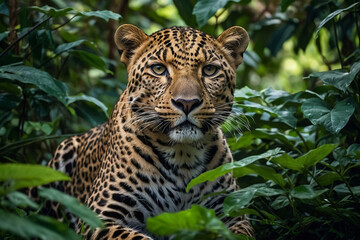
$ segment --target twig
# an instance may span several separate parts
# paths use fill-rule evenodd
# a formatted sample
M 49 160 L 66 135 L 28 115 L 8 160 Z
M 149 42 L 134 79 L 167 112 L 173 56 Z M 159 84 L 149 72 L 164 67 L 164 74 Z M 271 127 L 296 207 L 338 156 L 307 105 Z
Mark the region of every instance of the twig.
M 337 50 L 341 65 L 342 70 L 344 68 L 344 64 L 343 59 L 342 59 L 340 50 L 339 45 L 337 33 L 336 24 L 334 18 L 332 21 L 334 30 L 335 40 Z
M 50 30 L 53 31 L 57 30 L 62 27 L 68 23 L 77 16 L 79 16 L 75 14 L 74 16 L 70 18 L 62 24 Z
M 47 21 L 52 17 L 50 16 L 48 17 L 42 21 L 38 23 L 30 29 L 24 34 L 17 39 L 2 52 L 0 54 L 0 59 L 3 56 L 10 50 L 15 46 L 16 46 L 17 43 L 28 35 L 38 27 Z

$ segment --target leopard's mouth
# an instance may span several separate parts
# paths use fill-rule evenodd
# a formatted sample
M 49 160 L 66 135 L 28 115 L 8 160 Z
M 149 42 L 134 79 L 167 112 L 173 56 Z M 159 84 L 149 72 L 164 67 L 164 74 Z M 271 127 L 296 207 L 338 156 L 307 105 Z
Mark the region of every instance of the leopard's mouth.
M 171 140 L 176 141 L 174 142 L 188 143 L 192 143 L 200 140 L 203 138 L 204 134 L 200 128 L 188 120 L 185 120 L 185 121 L 172 128 L 169 129 L 168 134 Z

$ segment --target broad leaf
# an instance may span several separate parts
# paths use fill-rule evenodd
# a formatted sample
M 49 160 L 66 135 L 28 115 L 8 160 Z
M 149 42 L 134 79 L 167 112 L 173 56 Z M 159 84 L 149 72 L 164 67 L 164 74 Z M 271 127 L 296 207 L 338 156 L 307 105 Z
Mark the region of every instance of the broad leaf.
M 311 150 L 305 154 L 300 157 L 296 159 L 296 161 L 301 163 L 305 169 L 316 164 L 323 159 L 328 155 L 335 149 L 336 145 L 332 144 L 325 144 L 327 145 L 323 145 L 315 149 Z
M 224 175 L 228 173 L 234 169 L 243 167 L 248 165 L 260 159 L 269 158 L 274 156 L 280 153 L 281 152 L 280 148 L 277 148 L 273 150 L 269 150 L 263 154 L 251 156 L 235 162 L 225 164 L 215 169 L 203 173 L 194 179 L 191 180 L 187 187 L 186 191 L 189 191 L 189 189 L 198 184 L 207 181 L 212 181 L 219 177 Z
M 54 8 L 47 5 L 46 5 L 41 7 L 33 6 L 29 7 L 29 8 L 43 13 L 49 16 L 54 17 L 59 17 L 67 15 L 74 9 L 69 7 L 68 8 L 58 9 Z
M 341 180 L 341 178 L 338 173 L 334 172 L 328 172 L 320 176 L 316 177 L 318 183 L 323 186 L 330 185 L 334 183 L 334 181 Z
M 193 10 L 193 5 L 191 0 L 173 0 L 173 2 L 177 9 L 181 17 L 185 22 L 188 26 L 195 28 L 196 26 L 197 25 L 195 16 L 192 14 Z
M 20 164 L 0 164 L 0 181 L 6 183 L 5 188 L 6 191 L 13 191 L 21 188 L 38 186 L 52 182 L 59 181 L 67 181 L 72 179 L 63 173 L 53 170 L 52 168 L 40 165 Z M 0 189 L 1 194 L 5 189 Z
M 251 1 L 247 0 L 198 0 L 194 7 L 193 12 L 193 13 L 196 17 L 197 22 L 200 27 L 204 26 L 211 17 L 221 8 L 225 7 L 225 5 L 229 2 L 233 2 L 246 4 Z
M 203 207 L 197 205 L 193 205 L 190 209 L 182 211 L 175 213 L 164 213 L 155 217 L 148 218 L 146 224 L 149 231 L 156 234 L 161 236 L 177 234 L 181 235 L 182 232 L 187 231 L 187 237 L 191 231 L 194 238 L 186 238 L 189 239 L 196 239 L 196 232 L 210 232 L 212 236 L 217 236 L 222 239 L 242 239 L 244 238 L 239 238 L 230 232 L 222 221 L 217 218 L 213 210 L 208 210 Z
M 46 6 L 39 7 L 35 6 L 29 8 L 43 13 L 49 16 L 54 17 L 58 17 L 65 16 L 69 14 L 72 14 L 78 16 L 95 17 L 100 18 L 106 21 L 109 21 L 109 19 L 112 19 L 117 21 L 122 18 L 121 15 L 118 14 L 108 10 L 91 11 L 87 12 L 83 11 L 77 11 L 72 8 L 68 8 L 58 9 L 46 5 Z
M 316 30 L 315 37 L 316 38 L 318 37 L 318 33 L 324 25 L 335 17 L 343 12 L 345 12 L 355 7 L 360 3 L 358 2 L 356 2 L 354 3 L 348 7 L 347 8 L 339 9 L 329 14 L 326 18 L 322 20 Z
M 64 52 L 66 52 L 75 48 L 83 44 L 88 46 L 89 47 L 95 50 L 96 50 L 96 47 L 94 43 L 87 40 L 79 40 L 72 42 L 68 43 L 64 43 L 59 45 L 58 46 L 55 50 L 54 53 L 58 55 Z
M 105 115 L 108 117 L 107 109 L 108 111 L 108 109 L 102 102 L 95 98 L 90 96 L 84 95 L 86 94 L 80 94 L 82 95 L 74 96 L 69 96 L 67 99 L 67 103 L 69 104 L 73 103 L 77 101 L 87 101 L 95 104 L 96 105 L 100 108 L 101 108 Z
M 29 217 L 21 217 L 13 213 L 4 211 L 5 210 L 0 209 L 0 229 L 4 231 L 8 231 L 12 233 L 25 239 L 30 239 L 37 238 L 45 240 L 49 239 L 56 240 L 81 239 L 79 235 L 78 235 L 64 224 L 52 218 L 45 216 L 40 215 L 36 215 Z
M 304 79 L 314 77 L 318 77 L 325 83 L 323 84 L 331 85 L 343 91 L 344 92 L 346 91 L 348 87 L 352 82 L 360 71 L 360 62 L 356 62 L 351 67 L 349 72 L 347 72 L 340 70 L 335 70 L 323 72 L 318 72 L 310 74 L 309 76 Z
M 39 205 L 31 200 L 28 196 L 23 193 L 16 191 L 14 192 L 12 192 L 6 195 L 6 197 L 9 201 L 8 204 L 10 204 L 14 206 L 24 208 L 29 207 L 35 209 L 39 208 Z
M 247 99 L 256 98 L 261 96 L 261 93 L 255 90 L 249 88 L 249 87 L 246 86 L 240 89 L 236 89 L 234 95 L 234 96 L 238 102 L 239 101 L 245 99 Z
M 22 65 L 18 66 L 11 66 L 9 65 L 5 66 L 0 66 L 0 78 L 4 78 L 17 81 L 28 84 L 36 85 L 38 88 L 52 96 L 56 97 L 59 101 L 65 104 L 65 99 L 67 95 L 67 89 L 66 85 L 62 82 L 55 79 L 50 75 L 46 72 L 32 67 Z
M 116 21 L 117 21 L 122 18 L 121 15 L 118 14 L 108 10 L 99 10 L 97 11 L 91 11 L 87 12 L 81 11 L 77 12 L 77 15 L 91 17 L 95 17 L 100 18 L 108 22 L 110 18 Z
M 292 190 L 291 189 L 290 195 L 295 198 L 302 199 L 311 199 L 315 198 L 319 196 L 323 193 L 329 190 L 328 189 L 316 190 L 315 190 L 309 185 L 301 185 L 296 187 Z
M 39 196 L 43 197 L 52 201 L 58 202 L 65 206 L 68 211 L 69 211 L 80 218 L 88 224 L 93 228 L 103 227 L 103 223 L 102 222 L 97 215 L 97 214 L 85 206 L 80 203 L 79 203 L 77 199 L 66 194 L 55 189 L 49 188 L 42 188 L 38 191 Z
M 73 50 L 72 49 L 71 54 L 90 66 L 101 70 L 107 73 L 113 74 L 112 73 L 112 72 L 106 68 L 106 64 L 104 60 L 99 56 L 86 51 L 78 50 Z
M 302 171 L 303 165 L 301 162 L 297 161 L 286 153 L 285 153 L 280 156 L 272 158 L 271 161 L 275 163 L 277 163 L 281 166 L 287 169 L 290 169 L 298 171 Z
M 234 169 L 233 174 L 234 177 L 241 177 L 250 174 L 256 174 L 262 177 L 267 180 L 271 180 L 277 184 L 281 186 L 285 186 L 286 182 L 285 181 L 281 175 L 276 173 L 274 169 L 269 167 L 264 166 L 260 166 L 252 164 L 249 165 L 244 167 Z
M 329 105 L 321 99 L 315 98 L 311 98 L 306 101 L 302 104 L 301 109 L 305 117 L 309 119 L 314 125 L 321 125 L 330 132 L 335 134 L 339 133 L 341 129 L 345 126 L 354 112 L 355 108 L 352 98 L 348 98 L 339 102 L 335 105 L 332 110 Z
M 225 198 L 224 203 L 224 214 L 227 215 L 234 216 L 238 216 L 239 212 L 244 208 L 248 206 L 252 199 L 256 197 L 269 197 L 284 194 L 284 191 L 280 189 L 270 188 L 268 187 L 264 184 L 255 184 L 248 187 L 231 193 Z

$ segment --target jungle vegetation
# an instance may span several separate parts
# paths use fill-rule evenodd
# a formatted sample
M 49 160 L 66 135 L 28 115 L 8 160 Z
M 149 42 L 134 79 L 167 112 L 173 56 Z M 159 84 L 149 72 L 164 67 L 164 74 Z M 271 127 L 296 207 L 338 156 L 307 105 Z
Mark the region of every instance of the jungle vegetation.
M 232 170 L 242 190 L 228 194 L 224 203 L 224 214 L 229 216 L 248 215 L 254 227 L 257 239 L 358 239 L 358 228 L 360 224 L 360 46 L 360 3 L 355 0 L 121 0 L 106 1 L 85 0 L 0 0 L 0 239 L 82 239 L 67 224 L 66 219 L 61 222 L 40 213 L 45 200 L 57 200 L 64 209 L 75 214 L 92 227 L 103 226 L 95 214 L 69 196 L 52 189 L 40 188 L 37 202 L 28 198 L 22 189 L 70 178 L 46 167 L 46 163 L 51 159 L 58 144 L 67 137 L 83 132 L 106 121 L 114 105 L 127 83 L 126 69 L 119 61 L 113 38 L 114 31 L 122 22 L 135 24 L 149 34 L 159 29 L 176 25 L 193 27 L 215 36 L 227 28 L 236 25 L 244 27 L 250 35 L 251 42 L 244 56 L 244 62 L 237 71 L 237 87 L 232 117 L 223 125 L 235 162 L 204 173 L 189 183 L 188 189 L 201 182 L 215 179 Z M 191 209 L 176 213 L 165 213 L 148 220 L 148 229 L 156 236 L 169 236 L 173 239 L 248 239 L 243 236 L 236 236 L 229 232 L 213 211 L 194 205 Z

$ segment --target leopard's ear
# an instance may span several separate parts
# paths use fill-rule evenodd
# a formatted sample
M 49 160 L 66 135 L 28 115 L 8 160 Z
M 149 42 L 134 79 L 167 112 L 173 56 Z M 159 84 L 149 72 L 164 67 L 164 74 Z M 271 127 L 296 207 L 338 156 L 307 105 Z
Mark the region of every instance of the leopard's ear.
M 249 37 L 247 32 L 243 28 L 238 26 L 234 26 L 226 30 L 221 34 L 218 36 L 217 40 L 221 45 L 222 50 L 230 57 L 236 67 L 240 65 L 242 63 L 243 59 L 243 54 L 247 47 L 249 42 Z
M 114 40 L 116 44 L 121 57 L 120 59 L 127 67 L 133 54 L 135 49 L 136 49 L 144 42 L 148 39 L 148 37 L 142 30 L 135 26 L 131 24 L 126 24 L 119 26 L 115 33 L 114 38 Z

